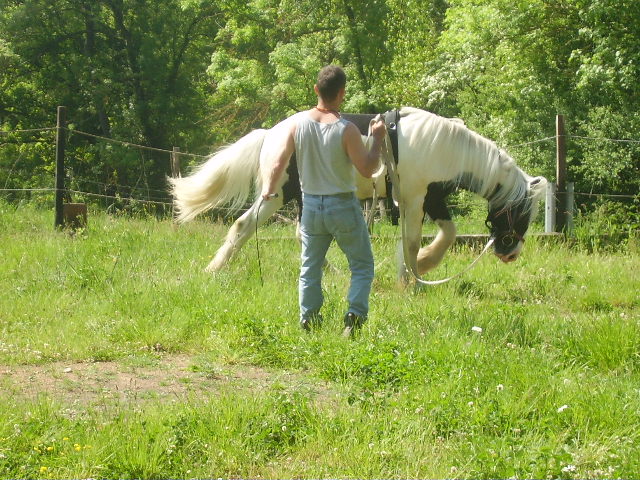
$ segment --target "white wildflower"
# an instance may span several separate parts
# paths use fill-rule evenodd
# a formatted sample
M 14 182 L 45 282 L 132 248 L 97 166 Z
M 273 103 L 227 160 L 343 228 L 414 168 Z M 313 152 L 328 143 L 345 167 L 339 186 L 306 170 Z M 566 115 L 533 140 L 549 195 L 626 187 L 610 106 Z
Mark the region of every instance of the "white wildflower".
M 557 412 L 560 413 L 564 412 L 565 410 L 569 408 L 569 406 L 565 404 L 566 405 L 563 405 L 557 409 Z
M 483 331 L 484 330 L 480 327 L 478 326 L 474 326 L 470 329 L 474 332 L 477 333 L 482 333 Z

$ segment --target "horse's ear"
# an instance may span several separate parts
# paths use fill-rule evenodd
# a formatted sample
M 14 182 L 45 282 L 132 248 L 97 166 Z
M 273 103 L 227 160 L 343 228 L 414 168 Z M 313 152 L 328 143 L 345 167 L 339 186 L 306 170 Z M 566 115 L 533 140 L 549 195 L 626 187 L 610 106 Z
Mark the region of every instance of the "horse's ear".
M 539 195 L 546 190 L 547 184 L 547 180 L 543 177 L 539 176 L 531 179 L 528 186 L 531 193 L 535 196 Z

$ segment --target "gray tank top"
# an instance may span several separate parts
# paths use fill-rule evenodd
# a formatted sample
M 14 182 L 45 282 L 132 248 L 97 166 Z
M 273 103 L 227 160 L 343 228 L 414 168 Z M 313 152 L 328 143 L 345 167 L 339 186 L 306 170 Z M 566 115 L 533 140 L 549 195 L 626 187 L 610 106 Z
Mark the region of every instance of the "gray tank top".
M 296 124 L 295 139 L 296 156 L 302 192 L 307 194 L 318 195 L 329 195 L 352 192 L 356 192 L 354 169 L 352 163 L 344 149 L 343 142 L 343 133 L 348 122 L 342 118 L 333 123 L 322 123 L 312 120 L 307 112 L 301 112 L 298 116 Z

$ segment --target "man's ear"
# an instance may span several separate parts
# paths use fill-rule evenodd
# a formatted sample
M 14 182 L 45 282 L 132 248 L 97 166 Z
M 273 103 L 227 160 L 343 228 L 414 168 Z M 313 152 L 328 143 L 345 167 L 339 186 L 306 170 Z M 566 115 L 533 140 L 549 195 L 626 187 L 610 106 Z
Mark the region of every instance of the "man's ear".
M 318 97 L 320 95 L 319 90 L 317 84 L 314 84 L 314 91 Z

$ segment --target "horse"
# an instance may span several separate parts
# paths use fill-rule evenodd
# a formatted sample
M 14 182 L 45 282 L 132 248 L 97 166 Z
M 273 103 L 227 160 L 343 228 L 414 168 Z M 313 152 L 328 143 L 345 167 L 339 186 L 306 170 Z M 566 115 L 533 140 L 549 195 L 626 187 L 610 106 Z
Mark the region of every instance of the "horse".
M 458 188 L 466 189 L 486 199 L 488 203 L 488 214 L 485 222 L 492 238 L 494 252 L 505 264 L 515 261 L 522 251 L 525 235 L 536 214 L 538 201 L 548 182 L 542 177 L 532 177 L 520 169 L 509 155 L 490 140 L 469 129 L 459 119 L 450 119 L 412 107 L 404 107 L 398 111 L 398 122 L 393 126 L 396 130 L 398 158 L 396 164 L 388 147 L 383 154 L 385 163 L 392 172 L 394 201 L 399 205 L 402 225 L 402 255 L 398 260 L 399 279 L 406 281 L 409 271 L 420 277 L 440 264 L 447 250 L 455 241 L 456 229 L 446 204 L 446 197 Z M 234 143 L 219 150 L 189 176 L 168 179 L 174 200 L 177 223 L 189 221 L 204 211 L 224 207 L 237 211 L 244 206 L 252 193 L 256 196 L 250 208 L 234 222 L 223 243 L 205 270 L 213 273 L 222 269 L 251 236 L 255 229 L 291 200 L 301 201 L 300 184 L 295 159 L 291 160 L 280 181 L 277 197 L 265 203 L 260 197 L 263 172 L 268 172 L 273 159 L 281 149 L 290 118 L 269 129 L 256 129 Z M 426 214 L 440 228 L 433 242 L 421 248 L 421 232 Z M 374 116 L 344 116 L 364 123 Z
M 387 196 L 386 165 L 382 171 L 378 174 L 371 178 L 366 178 L 359 174 L 356 169 L 355 175 L 356 179 L 356 198 L 359 200 L 364 211 L 367 225 L 371 228 L 373 223 L 374 217 L 377 209 L 382 220 L 386 219 L 387 215 Z

